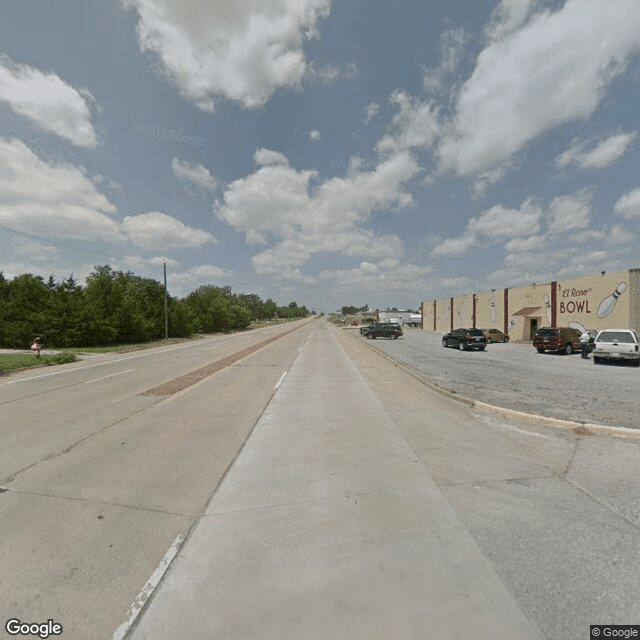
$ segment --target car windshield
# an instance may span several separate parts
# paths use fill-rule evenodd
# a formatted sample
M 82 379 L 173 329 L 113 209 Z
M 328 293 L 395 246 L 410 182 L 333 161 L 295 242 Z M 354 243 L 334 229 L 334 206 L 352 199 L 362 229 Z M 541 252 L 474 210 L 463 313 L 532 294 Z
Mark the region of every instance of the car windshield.
M 596 342 L 608 342 L 635 343 L 636 341 L 633 334 L 629 331 L 604 331 L 597 337 Z
M 466 329 L 466 333 L 470 335 L 474 335 L 480 336 L 484 335 L 483 331 L 479 329 L 468 329 L 467 331 Z

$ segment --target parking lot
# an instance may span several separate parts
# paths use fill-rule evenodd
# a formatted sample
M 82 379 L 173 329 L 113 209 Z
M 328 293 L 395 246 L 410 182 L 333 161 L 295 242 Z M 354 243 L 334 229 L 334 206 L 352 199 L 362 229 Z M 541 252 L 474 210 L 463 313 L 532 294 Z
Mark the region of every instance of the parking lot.
M 404 335 L 397 340 L 377 339 L 368 343 L 396 360 L 421 372 L 438 385 L 467 397 L 494 405 L 540 415 L 574 421 L 640 429 L 640 413 L 638 409 L 638 391 L 640 383 L 640 370 L 636 367 L 620 365 L 594 365 L 592 358 L 582 359 L 579 353 L 568 356 L 549 352 L 540 355 L 530 343 L 489 344 L 485 351 L 460 351 L 442 346 L 442 334 L 404 327 Z M 353 335 L 363 340 L 356 328 Z

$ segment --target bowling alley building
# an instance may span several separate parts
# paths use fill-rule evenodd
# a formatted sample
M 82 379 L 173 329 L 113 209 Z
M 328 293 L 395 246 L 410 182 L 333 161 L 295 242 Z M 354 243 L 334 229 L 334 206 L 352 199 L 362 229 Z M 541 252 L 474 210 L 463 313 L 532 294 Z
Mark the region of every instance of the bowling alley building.
M 580 329 L 631 328 L 640 333 L 640 268 L 614 272 L 605 272 L 595 275 L 510 288 L 496 288 L 484 293 L 469 293 L 456 297 L 432 299 L 422 303 L 423 330 L 445 332 L 462 327 L 479 328 L 496 328 L 508 334 L 511 340 L 530 341 L 538 327 L 574 327 Z

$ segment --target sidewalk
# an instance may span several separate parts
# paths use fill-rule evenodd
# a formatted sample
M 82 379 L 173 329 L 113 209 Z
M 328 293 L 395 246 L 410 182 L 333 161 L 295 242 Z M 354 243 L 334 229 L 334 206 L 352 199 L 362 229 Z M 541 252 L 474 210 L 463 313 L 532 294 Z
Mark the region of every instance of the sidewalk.
M 137 639 L 210 638 L 293 639 L 355 638 L 514 640 L 540 638 L 450 506 L 327 327 L 321 324 L 308 340 L 207 509 L 164 578 L 131 636 Z

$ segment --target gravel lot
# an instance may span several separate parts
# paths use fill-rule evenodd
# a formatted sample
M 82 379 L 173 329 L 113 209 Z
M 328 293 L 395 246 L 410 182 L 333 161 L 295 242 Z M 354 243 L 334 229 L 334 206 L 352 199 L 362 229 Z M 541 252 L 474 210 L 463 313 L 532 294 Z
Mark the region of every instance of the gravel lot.
M 440 386 L 476 400 L 529 413 L 574 421 L 640 429 L 640 409 L 638 405 L 640 382 L 640 368 L 624 365 L 594 365 L 592 358 L 585 360 L 577 353 L 569 356 L 552 353 L 538 354 L 530 343 L 489 344 L 485 351 L 461 351 L 442 347 L 442 333 L 427 332 L 414 328 L 404 327 L 404 336 L 396 340 L 380 339 L 366 341 L 355 328 L 354 336 L 366 342 L 394 359 L 419 371 Z

